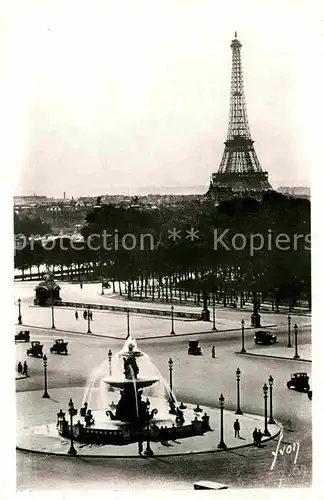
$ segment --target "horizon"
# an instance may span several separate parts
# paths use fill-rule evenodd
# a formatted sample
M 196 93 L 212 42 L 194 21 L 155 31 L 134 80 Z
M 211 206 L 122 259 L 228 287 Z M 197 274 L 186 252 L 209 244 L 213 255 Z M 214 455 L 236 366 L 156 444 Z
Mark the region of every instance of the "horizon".
M 93 195 L 85 194 L 77 196 L 65 192 L 65 198 L 68 199 L 86 197 L 93 198 L 101 196 L 136 196 L 175 195 L 203 195 L 207 190 L 204 185 L 196 186 L 155 186 L 155 191 L 148 191 L 152 188 L 143 187 L 133 192 L 122 192 L 122 188 L 114 190 L 114 192 L 106 193 L 98 193 Z M 64 199 L 64 192 L 56 196 L 52 196 L 42 193 L 16 194 L 13 197 L 23 197 L 44 196 L 48 198 L 60 199 Z M 274 190 L 285 189 L 295 189 L 310 190 L 311 189 L 310 185 L 289 185 L 280 185 L 275 187 Z

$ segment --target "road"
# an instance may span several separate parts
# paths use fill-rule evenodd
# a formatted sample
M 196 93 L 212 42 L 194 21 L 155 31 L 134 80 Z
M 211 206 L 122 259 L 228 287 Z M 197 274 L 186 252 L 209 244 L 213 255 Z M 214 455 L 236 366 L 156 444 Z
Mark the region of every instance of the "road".
M 274 469 L 270 470 L 277 441 L 271 441 L 264 449 L 246 448 L 219 453 L 176 457 L 144 459 L 87 459 L 39 455 L 17 451 L 17 489 L 101 489 L 132 489 L 150 488 L 189 489 L 196 480 L 212 480 L 226 483 L 232 487 L 285 487 L 310 486 L 312 475 L 311 409 L 312 403 L 305 394 L 289 391 L 285 385 L 293 371 L 307 371 L 310 376 L 311 363 L 235 355 L 234 351 L 240 347 L 240 332 L 219 332 L 199 336 L 204 355 L 200 357 L 188 356 L 187 351 L 188 337 L 170 337 L 152 340 L 139 340 L 138 344 L 152 359 L 164 377 L 168 379 L 168 360 L 171 355 L 174 362 L 173 385 L 178 399 L 217 407 L 220 393 L 224 393 L 226 408 L 236 409 L 236 383 L 235 372 L 238 366 L 241 370 L 241 406 L 243 411 L 258 414 L 263 412 L 263 385 L 271 374 L 274 379 L 274 417 L 284 424 L 284 432 L 282 445 L 295 442 L 300 443 L 297 464 L 293 465 L 294 455 L 285 453 L 279 456 Z M 90 374 L 106 357 L 109 348 L 114 352 L 122 346 L 119 340 L 67 333 L 63 337 L 69 341 L 69 353 L 68 357 L 48 354 L 48 367 L 49 393 L 51 387 L 82 386 L 86 384 Z M 27 358 L 32 377 L 15 382 L 17 391 L 37 390 L 43 387 L 43 362 L 39 359 Z M 48 353 L 53 340 L 53 334 L 50 330 L 31 330 L 32 338 L 44 342 L 44 353 Z M 17 360 L 25 360 L 26 343 L 16 343 Z M 310 342 L 310 328 L 304 328 L 302 342 Z M 253 332 L 247 330 L 246 347 L 252 344 Z M 216 344 L 216 359 L 211 359 L 211 347 Z M 286 332 L 278 330 L 278 340 L 286 338 Z

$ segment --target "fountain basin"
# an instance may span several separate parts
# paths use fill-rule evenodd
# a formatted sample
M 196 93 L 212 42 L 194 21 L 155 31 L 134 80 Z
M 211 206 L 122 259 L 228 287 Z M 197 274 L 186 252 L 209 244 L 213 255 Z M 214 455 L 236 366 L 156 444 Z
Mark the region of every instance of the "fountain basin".
M 110 385 L 111 387 L 121 389 L 125 388 L 125 386 L 133 386 L 135 385 L 137 389 L 139 389 L 151 386 L 159 380 L 158 378 L 152 378 L 148 379 L 148 378 L 144 379 L 138 378 L 134 380 L 128 380 L 124 378 L 122 378 L 118 379 L 109 377 L 105 377 L 102 381 Z
M 153 397 L 152 404 L 161 410 L 150 421 L 148 426 L 144 428 L 140 428 L 119 420 L 111 420 L 106 414 L 105 410 L 96 410 L 92 411 L 95 423 L 94 425 L 87 427 L 83 418 L 79 417 L 79 420 L 72 427 L 73 436 L 75 440 L 87 444 L 116 445 L 126 445 L 140 441 L 148 441 L 156 442 L 180 439 L 201 435 L 210 430 L 208 416 L 202 416 L 199 420 L 191 408 L 184 412 L 185 422 L 181 425 L 176 424 L 176 417 L 168 413 L 164 407 L 164 400 L 159 400 Z M 67 420 L 60 419 L 57 423 L 57 428 L 60 435 L 65 438 L 69 439 L 71 435 L 71 427 Z

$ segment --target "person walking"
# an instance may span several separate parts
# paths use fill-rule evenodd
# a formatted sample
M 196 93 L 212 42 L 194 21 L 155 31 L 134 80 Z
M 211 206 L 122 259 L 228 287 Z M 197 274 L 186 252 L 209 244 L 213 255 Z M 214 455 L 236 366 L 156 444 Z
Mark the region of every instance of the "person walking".
M 258 435 L 258 431 L 257 428 L 255 428 L 252 434 L 253 438 L 253 445 L 256 446 L 257 446 Z
M 23 370 L 22 374 L 27 376 L 25 377 L 28 377 L 28 368 L 27 363 L 25 360 L 23 366 Z
M 212 358 L 215 358 L 216 353 L 215 350 L 215 346 L 212 346 Z
M 138 452 L 139 456 L 142 456 L 143 450 L 143 441 L 140 439 L 139 438 L 138 445 Z
M 261 447 L 262 437 L 262 433 L 260 429 L 258 429 L 257 434 L 257 446 L 260 447 Z
M 17 371 L 19 375 L 21 375 L 23 371 L 23 367 L 21 362 L 19 360 L 17 367 Z
M 235 437 L 239 438 L 240 436 L 240 424 L 238 419 L 235 420 L 237 421 L 235 421 L 233 426 L 234 428 L 234 433 Z
M 83 314 L 84 319 L 86 320 L 87 318 L 87 311 L 85 310 Z
M 78 311 L 75 311 L 75 319 L 78 320 L 79 316 L 78 315 Z

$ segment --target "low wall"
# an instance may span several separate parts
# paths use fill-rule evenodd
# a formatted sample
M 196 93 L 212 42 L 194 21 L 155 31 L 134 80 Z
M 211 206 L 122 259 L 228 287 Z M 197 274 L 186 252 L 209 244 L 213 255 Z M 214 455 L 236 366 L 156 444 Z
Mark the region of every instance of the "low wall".
M 140 308 L 128 306 L 122 306 L 98 304 L 88 304 L 84 303 L 72 302 L 61 301 L 60 303 L 55 303 L 55 306 L 60 307 L 70 307 L 76 309 L 105 310 L 121 312 L 128 312 L 136 314 L 144 314 L 167 317 L 171 317 L 172 314 L 171 311 L 165 310 L 161 310 L 145 308 Z M 193 320 L 197 320 L 197 321 L 201 319 L 201 314 L 174 310 L 173 316 L 179 318 L 184 318 Z

